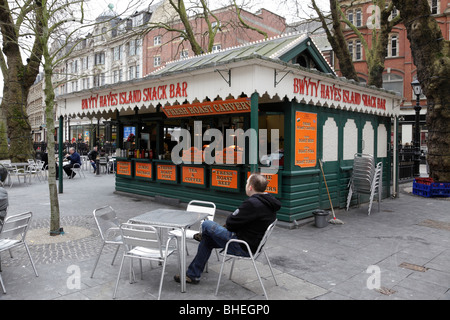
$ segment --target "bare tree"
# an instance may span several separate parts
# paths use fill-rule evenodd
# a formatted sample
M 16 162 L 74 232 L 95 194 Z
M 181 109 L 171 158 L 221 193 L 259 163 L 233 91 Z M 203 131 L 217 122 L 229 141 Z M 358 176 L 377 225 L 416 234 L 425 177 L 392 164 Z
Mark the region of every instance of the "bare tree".
M 384 0 L 373 1 L 371 6 L 372 10 L 372 15 L 369 19 L 367 24 L 362 30 L 348 19 L 341 6 L 340 1 L 334 0 L 330 0 L 330 7 L 331 13 L 329 17 L 332 25 L 332 30 L 329 29 L 326 17 L 321 12 L 317 6 L 315 0 L 311 0 L 314 8 L 319 17 L 328 39 L 338 59 L 341 73 L 346 77 L 359 81 L 352 60 L 352 56 L 348 49 L 347 41 L 343 31 L 343 23 L 348 26 L 361 43 L 365 53 L 365 59 L 368 69 L 368 85 L 372 85 L 381 88 L 383 84 L 382 75 L 385 68 L 384 63 L 387 52 L 387 48 L 389 39 L 389 35 L 395 25 L 401 22 L 401 15 L 392 16 L 394 6 L 392 2 L 388 3 Z M 354 2 L 350 2 L 345 9 L 352 8 Z M 370 43 L 366 40 L 365 33 L 369 34 Z
M 238 5 L 235 0 L 230 0 L 227 10 L 233 13 L 236 19 L 230 17 L 230 21 L 220 21 L 207 0 L 197 0 L 186 2 L 183 0 L 166 0 L 170 8 L 165 8 L 167 12 L 166 19 L 152 20 L 147 24 L 146 33 L 152 30 L 157 29 L 172 33 L 172 41 L 176 39 L 181 39 L 180 46 L 182 46 L 184 42 L 188 42 L 195 56 L 206 52 L 210 52 L 213 50 L 215 38 L 219 31 L 229 28 L 231 30 L 251 30 L 259 33 L 266 39 L 268 34 L 254 25 L 246 22 L 242 15 L 245 4 Z M 202 23 L 206 23 L 206 30 L 203 34 L 199 34 L 196 26 Z M 201 41 L 206 38 L 205 44 Z

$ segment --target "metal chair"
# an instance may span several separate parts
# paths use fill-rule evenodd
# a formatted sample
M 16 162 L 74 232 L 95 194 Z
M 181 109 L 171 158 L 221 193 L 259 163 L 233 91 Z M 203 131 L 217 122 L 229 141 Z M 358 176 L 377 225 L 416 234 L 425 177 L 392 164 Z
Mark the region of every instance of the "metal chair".
M 213 202 L 202 201 L 198 200 L 193 200 L 188 203 L 186 211 L 191 211 L 204 213 L 208 213 L 208 217 L 205 219 L 213 221 L 215 216 L 216 206 Z M 194 235 L 201 232 L 201 223 L 205 220 L 202 220 L 200 224 L 199 230 L 185 230 L 187 240 L 193 240 Z M 180 229 L 170 230 L 169 235 L 174 236 L 178 238 L 182 238 L 182 233 Z M 217 250 L 216 251 L 217 260 L 219 261 L 219 258 Z M 186 246 L 186 252 L 188 256 L 189 254 L 188 250 Z M 206 272 L 208 272 L 208 266 L 206 266 Z
M 100 249 L 94 266 L 91 274 L 91 278 L 93 278 L 94 273 L 100 258 L 103 249 L 105 245 L 109 244 L 118 245 L 114 255 L 111 265 L 113 265 L 119 249 L 121 245 L 123 245 L 122 237 L 120 231 L 120 227 L 115 210 L 110 206 L 104 206 L 94 210 L 93 215 L 102 239 L 103 243 Z
M 10 177 L 11 176 L 16 176 L 18 180 L 19 184 L 20 182 L 20 177 L 23 177 L 24 179 L 24 183 L 26 183 L 26 180 L 28 176 L 29 178 L 29 183 L 27 184 L 31 184 L 31 175 L 29 171 L 22 168 L 18 169 L 17 166 L 11 166 L 9 170 Z M 11 182 L 10 187 L 11 188 L 13 184 L 12 178 L 10 181 Z
M 352 175 L 349 184 L 349 190 L 347 198 L 347 204 L 346 208 L 348 212 L 353 194 L 357 194 L 357 203 L 360 204 L 360 194 L 368 194 L 370 197 L 369 202 L 368 215 L 370 215 L 374 196 L 378 193 L 378 211 L 380 211 L 380 206 L 382 191 L 382 162 L 375 164 L 373 155 L 355 153 Z
M 212 202 L 202 201 L 197 200 L 193 200 L 188 203 L 188 205 L 186 211 L 191 211 L 195 212 L 208 213 L 208 217 L 206 219 L 213 221 L 214 219 L 216 209 L 216 205 Z M 192 239 L 195 234 L 199 233 L 199 230 L 189 230 L 189 229 L 185 231 L 186 233 L 186 239 Z M 181 230 L 175 229 L 177 230 L 171 230 L 168 235 L 179 237 L 183 236 Z M 200 226 L 200 232 L 201 230 L 201 224 Z
M 116 165 L 116 158 L 114 157 L 110 157 L 112 158 L 108 158 L 107 166 L 106 169 L 108 174 L 111 173 L 115 174 L 116 173 L 115 169 Z
M 73 179 L 73 175 L 74 173 L 81 177 L 82 175 L 85 179 L 86 178 L 83 170 L 81 165 L 77 163 L 75 163 L 72 168 L 71 178 L 72 177 Z
M 28 229 L 32 216 L 32 212 L 25 212 L 23 213 L 7 217 L 4 222 L 3 226 L 0 232 L 0 253 L 7 250 L 9 251 L 13 248 L 24 246 L 26 250 L 28 255 L 36 277 L 38 277 L 38 274 L 31 256 L 29 249 L 25 240 Z M 0 273 L 0 283 L 4 293 L 6 294 L 6 290 Z
M 264 253 L 270 269 L 271 273 L 276 285 L 278 285 L 269 259 L 264 247 L 274 228 L 277 222 L 277 219 L 269 225 L 255 253 L 252 253 L 249 246 L 247 242 L 242 240 L 236 239 L 232 239 L 228 241 L 225 247 L 221 252 L 221 255 L 223 255 L 223 258 L 216 289 L 215 295 L 217 296 L 219 288 L 225 262 L 227 257 L 231 258 L 233 260 L 230 272 L 229 279 L 231 279 L 235 261 L 237 259 L 247 260 L 251 260 L 256 273 L 266 298 L 268 301 L 268 297 L 255 262 L 255 260 L 259 257 L 261 253 Z M 249 257 L 238 256 L 227 253 L 229 244 L 233 242 L 243 244 L 245 245 L 249 254 Z
M 105 171 L 106 174 L 107 172 L 108 162 L 106 157 L 99 157 L 99 166 L 101 167 L 97 169 L 99 170 L 103 167 Z
M 165 227 L 135 224 L 125 223 L 120 226 L 124 244 L 126 245 L 128 249 L 123 255 L 119 271 L 113 296 L 113 299 L 115 299 L 122 269 L 125 258 L 131 258 L 130 263 L 130 284 L 132 275 L 135 282 L 134 273 L 132 266 L 132 260 L 134 259 L 156 261 L 162 264 L 162 269 L 158 295 L 158 300 L 160 299 L 167 259 L 173 252 L 177 251 L 177 237 L 168 237 L 167 242 L 163 248 L 158 228 L 162 229 Z M 175 241 L 175 245 L 173 248 L 169 246 L 173 238 Z M 178 264 L 180 267 L 180 258 L 178 254 Z M 141 277 L 142 275 L 142 268 L 141 270 Z

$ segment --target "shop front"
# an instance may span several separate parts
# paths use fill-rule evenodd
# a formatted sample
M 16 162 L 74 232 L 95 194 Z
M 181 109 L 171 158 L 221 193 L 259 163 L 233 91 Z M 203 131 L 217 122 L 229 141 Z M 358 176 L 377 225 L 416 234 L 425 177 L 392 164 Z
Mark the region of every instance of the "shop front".
M 172 62 L 143 79 L 99 89 L 95 92 L 81 92 L 63 97 L 67 107 L 64 114 L 108 118 L 117 128 L 117 158 L 116 191 L 147 196 L 165 196 L 187 202 L 193 199 L 213 201 L 219 209 L 234 211 L 245 198 L 245 182 L 251 172 L 262 172 L 270 182 L 267 191 L 282 201 L 282 207 L 278 213 L 278 219 L 290 223 L 311 216 L 315 208 L 328 209 L 330 205 L 318 161 L 322 160 L 333 204 L 336 208 L 345 206 L 354 153 L 369 153 L 384 164 L 383 197 L 390 197 L 391 167 L 391 119 L 395 119 L 399 111 L 400 97 L 386 91 L 359 85 L 354 82 L 337 78 L 310 38 L 296 34 Z M 294 64 L 300 56 L 309 59 L 312 70 Z

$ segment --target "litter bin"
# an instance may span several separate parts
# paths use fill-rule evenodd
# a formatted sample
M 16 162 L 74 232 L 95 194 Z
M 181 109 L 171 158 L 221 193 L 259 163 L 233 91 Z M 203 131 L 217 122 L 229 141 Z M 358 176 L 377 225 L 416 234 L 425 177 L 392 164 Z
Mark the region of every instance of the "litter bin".
M 314 213 L 312 213 L 315 217 L 315 226 L 319 228 L 321 228 L 326 227 L 328 222 L 327 217 L 330 213 L 331 212 L 319 209 L 312 212 Z

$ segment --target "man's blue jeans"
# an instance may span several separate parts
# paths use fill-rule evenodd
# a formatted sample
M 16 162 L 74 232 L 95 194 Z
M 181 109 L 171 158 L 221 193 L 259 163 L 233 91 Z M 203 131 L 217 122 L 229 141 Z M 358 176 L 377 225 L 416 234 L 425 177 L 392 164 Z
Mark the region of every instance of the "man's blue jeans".
M 216 248 L 225 248 L 227 242 L 231 239 L 237 239 L 236 234 L 227 230 L 227 229 L 214 222 L 206 219 L 202 224 L 202 239 L 199 244 L 197 254 L 189 266 L 186 273 L 192 279 L 199 280 L 213 249 Z M 249 255 L 246 251 L 242 249 L 239 243 L 231 243 L 228 247 L 228 253 L 235 255 L 249 257 Z

